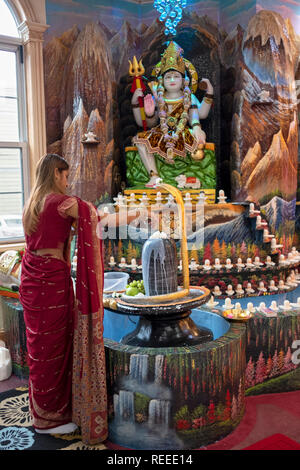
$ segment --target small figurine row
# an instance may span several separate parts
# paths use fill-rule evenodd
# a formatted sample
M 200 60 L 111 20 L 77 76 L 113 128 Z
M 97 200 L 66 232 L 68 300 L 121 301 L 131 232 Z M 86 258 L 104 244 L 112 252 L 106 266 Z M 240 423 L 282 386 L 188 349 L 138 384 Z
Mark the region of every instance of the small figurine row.
M 275 265 L 270 256 L 267 256 L 265 264 L 261 262 L 259 257 L 255 257 L 253 264 L 251 258 L 247 258 L 247 261 L 244 265 L 241 258 L 238 258 L 237 263 L 233 265 L 230 258 L 228 258 L 223 266 L 218 258 L 215 259 L 214 265 L 210 265 L 210 260 L 206 259 L 203 266 L 196 263 L 194 259 L 191 260 L 189 267 L 191 271 L 196 271 L 200 270 L 209 271 L 212 269 L 219 270 L 223 269 L 230 270 L 234 267 L 238 269 L 259 269 L 263 266 L 270 267 L 276 266 Z M 300 260 L 300 256 L 298 251 L 292 252 L 288 254 L 288 258 L 286 260 L 283 254 L 279 256 L 279 266 L 288 266 L 293 264 L 297 264 Z M 142 266 L 137 264 L 136 258 L 132 258 L 130 264 L 127 263 L 125 257 L 122 257 L 118 267 L 123 268 L 138 269 L 142 269 Z M 108 263 L 111 268 L 114 268 L 117 264 L 113 255 Z M 178 268 L 182 272 L 182 260 L 180 260 Z M 74 257 L 73 260 L 74 263 Z
M 254 307 L 252 302 L 247 302 L 247 310 L 251 313 L 259 312 L 264 314 L 268 316 L 276 316 L 278 311 L 281 310 L 285 311 L 289 311 L 293 309 L 300 309 L 300 297 L 298 297 L 296 303 L 292 303 L 288 300 L 284 300 L 283 304 L 278 306 L 276 301 L 272 301 L 269 307 L 266 307 L 265 302 L 260 302 L 259 307 Z M 225 298 L 224 304 L 220 307 L 224 310 L 239 309 L 241 308 L 241 303 L 237 302 L 233 304 L 230 298 Z M 212 308 L 216 307 L 220 303 L 215 301 L 213 296 L 211 296 L 210 300 L 205 304 L 207 307 Z
M 287 278 L 285 282 L 280 279 L 277 287 L 274 280 L 270 280 L 269 284 L 267 287 L 263 281 L 260 281 L 258 287 L 255 289 L 252 288 L 251 282 L 247 282 L 247 286 L 244 290 L 242 287 L 242 284 L 237 284 L 235 291 L 230 283 L 225 291 L 228 296 L 239 295 L 250 295 L 256 292 L 267 293 L 274 293 L 278 291 L 286 291 L 296 287 L 300 284 L 300 278 L 297 269 L 295 273 L 294 269 Z M 213 295 L 218 296 L 224 295 L 220 289 L 218 285 L 213 288 Z
M 226 270 L 230 270 L 234 267 L 229 258 L 226 261 L 225 265 L 221 265 L 220 261 L 217 257 L 213 266 L 210 265 L 210 262 L 207 258 L 203 266 L 196 263 L 194 259 L 192 259 L 189 265 L 190 270 L 193 271 L 198 270 L 202 268 L 204 271 L 208 271 L 212 269 L 219 270 L 223 268 Z M 237 262 L 235 266 L 238 269 L 246 268 L 247 269 L 259 268 L 264 265 L 264 263 L 260 262 L 259 257 L 255 257 L 253 264 L 251 258 L 247 258 L 246 264 L 243 264 L 241 258 L 238 258 Z M 293 253 L 289 253 L 287 260 L 284 255 L 280 255 L 279 262 L 279 266 L 295 264 L 300 261 L 300 257 L 296 256 L 295 257 Z M 142 269 L 142 265 L 138 265 L 136 259 L 132 257 L 130 265 L 127 263 L 125 257 L 122 257 L 120 262 L 118 265 L 121 269 L 125 268 L 129 268 L 133 270 Z M 276 265 L 272 261 L 270 256 L 267 256 L 265 267 L 271 267 Z M 117 264 L 113 255 L 108 263 L 111 268 L 114 268 Z M 74 258 L 73 256 L 72 265 L 73 269 L 76 270 L 77 256 L 76 252 Z M 180 272 L 182 269 L 182 261 L 181 259 L 178 268 Z
M 129 204 L 136 204 L 137 200 L 135 194 L 131 193 L 129 197 L 122 195 L 120 192 L 117 196 L 113 198 L 115 206 L 123 207 Z M 227 198 L 223 190 L 220 190 L 217 198 L 219 204 L 225 204 Z M 207 198 L 204 191 L 201 191 L 199 195 L 196 199 L 197 202 L 201 204 L 204 203 Z M 138 202 L 145 205 L 149 202 L 150 198 L 148 197 L 146 191 L 139 200 Z M 161 192 L 157 191 L 155 198 L 156 204 L 161 204 L 163 200 Z M 190 193 L 187 192 L 183 199 L 185 203 L 192 203 L 193 201 Z M 175 203 L 174 198 L 170 193 L 166 198 L 166 202 L 170 204 Z
M 233 266 L 231 259 L 227 257 L 225 264 L 222 265 L 219 258 L 215 258 L 213 265 L 208 258 L 204 260 L 204 265 L 198 265 L 193 257 L 189 265 L 191 270 L 202 270 L 206 271 L 215 270 L 222 270 L 220 269 L 230 270 L 234 268 L 239 270 L 244 268 L 247 269 L 259 269 L 265 266 L 269 268 L 273 267 L 277 264 L 271 260 L 271 256 L 267 256 L 265 263 L 261 262 L 259 257 L 257 255 L 252 263 L 252 258 L 247 258 L 246 263 L 243 263 L 241 258 L 237 258 L 237 263 Z M 293 247 L 292 251 L 289 253 L 287 259 L 283 254 L 279 256 L 278 265 L 281 267 L 296 264 L 300 262 L 300 255 L 298 251 Z M 182 261 L 180 261 L 179 270 L 182 270 Z
M 131 263 L 129 264 L 126 263 L 126 258 L 124 257 L 122 257 L 120 262 L 118 265 L 121 269 L 125 268 L 129 268 L 133 270 L 140 269 L 142 269 L 142 265 L 138 265 L 135 258 L 133 258 L 131 259 Z M 109 263 L 108 263 L 111 268 L 115 267 L 118 264 L 115 262 L 115 258 L 112 256 L 111 255 L 110 259 Z

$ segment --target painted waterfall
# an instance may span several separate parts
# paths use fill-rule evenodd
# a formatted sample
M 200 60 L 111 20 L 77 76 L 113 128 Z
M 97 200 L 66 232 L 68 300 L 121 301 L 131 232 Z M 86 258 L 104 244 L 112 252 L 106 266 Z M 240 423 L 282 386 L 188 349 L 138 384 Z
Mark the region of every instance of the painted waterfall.
M 131 448 L 144 448 L 146 441 L 148 449 L 174 449 L 182 447 L 182 443 L 174 430 L 170 428 L 171 419 L 172 393 L 170 389 L 162 384 L 162 380 L 164 359 L 164 355 L 155 355 L 154 375 L 149 373 L 149 356 L 146 354 L 130 354 L 129 374 L 122 377 L 118 392 L 113 395 L 114 418 L 110 425 L 110 437 L 114 443 L 118 443 Z M 142 401 L 144 406 L 146 406 L 147 416 L 140 414 L 139 410 Z M 124 436 L 126 436 L 126 442 L 124 442 Z

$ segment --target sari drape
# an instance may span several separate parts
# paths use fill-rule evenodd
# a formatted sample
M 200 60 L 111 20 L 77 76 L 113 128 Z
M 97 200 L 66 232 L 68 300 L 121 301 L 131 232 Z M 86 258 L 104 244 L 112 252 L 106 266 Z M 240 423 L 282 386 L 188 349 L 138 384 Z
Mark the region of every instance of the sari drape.
M 30 409 L 34 426 L 38 429 L 48 429 L 74 421 L 81 429 L 82 441 L 87 444 L 96 444 L 106 439 L 108 434 L 105 356 L 103 337 L 103 301 L 102 297 L 104 269 L 103 270 L 102 241 L 96 235 L 98 220 L 97 212 L 93 205 L 76 198 L 78 203 L 78 218 L 76 299 L 70 274 L 70 266 L 65 262 L 50 256 L 39 256 L 27 250 L 23 256 L 20 295 L 20 299 L 23 306 L 26 328 L 29 369 L 29 389 Z M 62 211 L 73 203 L 67 200 L 60 207 Z
M 39 256 L 26 249 L 22 262 L 20 298 L 23 307 L 27 341 L 28 363 L 30 372 L 29 379 L 29 403 L 33 426 L 38 429 L 48 429 L 71 422 L 72 414 L 71 403 L 72 381 L 72 366 L 74 315 L 74 297 L 69 265 L 63 261 L 49 256 Z
M 103 287 L 104 277 L 103 256 L 102 252 L 103 248 L 102 240 L 97 237 L 96 232 L 99 220 L 96 210 L 93 205 L 82 201 L 77 198 L 79 215 L 78 222 L 77 269 L 75 315 L 73 366 L 73 390 L 72 394 L 73 404 L 73 422 L 80 426 L 83 443 L 95 444 L 107 439 L 108 430 L 107 421 L 107 401 L 105 355 L 103 339 Z

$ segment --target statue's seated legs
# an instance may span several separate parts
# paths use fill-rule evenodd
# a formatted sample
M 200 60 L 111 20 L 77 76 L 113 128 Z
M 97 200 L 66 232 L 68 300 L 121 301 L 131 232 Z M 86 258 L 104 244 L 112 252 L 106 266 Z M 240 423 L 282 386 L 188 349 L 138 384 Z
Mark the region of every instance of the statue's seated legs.
M 149 154 L 144 144 L 137 144 L 137 148 L 140 158 L 146 169 L 150 178 L 150 179 L 145 185 L 145 187 L 154 187 L 156 181 L 159 176 L 156 165 L 155 158 L 154 154 Z
M 176 156 L 173 163 L 169 163 L 164 158 L 157 154 L 150 154 L 144 145 L 140 144 L 134 147 L 128 147 L 125 149 L 126 157 L 126 172 L 128 187 L 134 189 L 152 188 L 157 178 L 161 178 L 164 182 L 181 189 L 192 188 L 201 190 L 208 189 L 216 189 L 216 161 L 214 148 L 214 144 L 210 143 L 205 143 L 203 159 L 195 160 L 188 151 L 186 157 L 180 157 Z

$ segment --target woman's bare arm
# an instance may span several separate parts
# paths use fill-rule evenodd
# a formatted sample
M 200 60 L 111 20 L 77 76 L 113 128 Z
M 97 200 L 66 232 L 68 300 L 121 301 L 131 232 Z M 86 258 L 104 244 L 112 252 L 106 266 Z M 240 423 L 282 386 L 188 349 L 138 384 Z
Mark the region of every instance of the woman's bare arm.
M 100 218 L 100 222 L 102 221 L 106 225 L 113 227 L 122 226 L 127 225 L 134 220 L 141 217 L 145 219 L 149 218 L 150 212 L 150 208 L 146 208 L 142 209 L 140 208 L 131 210 L 123 209 L 115 213 L 105 213 L 104 211 L 98 210 Z
M 140 208 L 128 210 L 126 209 L 122 209 L 115 213 L 108 213 L 98 209 L 98 213 L 100 217 L 100 223 L 101 221 L 106 225 L 113 227 L 122 226 L 127 225 L 137 218 L 141 218 L 145 220 L 152 215 L 155 219 L 156 215 L 152 213 L 150 205 L 148 208 Z M 67 214 L 75 219 L 78 219 L 78 204 L 76 200 L 74 204 L 64 212 Z

